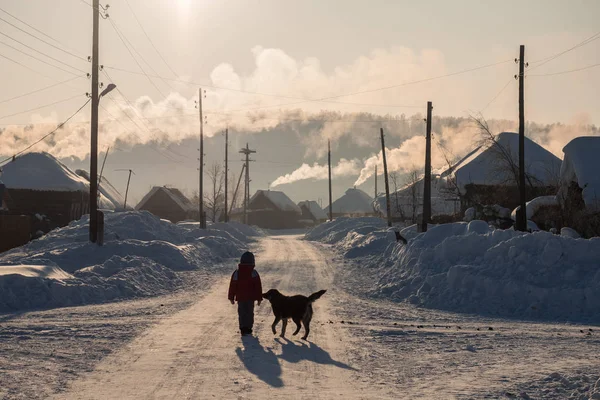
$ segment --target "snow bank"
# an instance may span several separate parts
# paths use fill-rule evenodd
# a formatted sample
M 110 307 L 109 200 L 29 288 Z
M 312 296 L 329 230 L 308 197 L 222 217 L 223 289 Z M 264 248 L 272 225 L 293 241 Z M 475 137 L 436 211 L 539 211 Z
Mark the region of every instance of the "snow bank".
M 370 296 L 398 301 L 408 301 L 417 305 L 454 311 L 507 317 L 577 321 L 600 321 L 600 238 L 579 239 L 542 232 L 527 234 L 512 230 L 493 229 L 487 222 L 479 220 L 430 226 L 426 233 L 418 233 L 415 225 L 403 229 L 401 233 L 408 241 L 407 245 L 396 243 L 393 234 L 381 221 L 374 218 L 356 219 L 344 218 L 320 225 L 308 233 L 305 238 L 333 244 L 348 258 L 353 258 L 357 262 L 347 268 L 356 268 L 356 272 L 365 275 L 369 286 L 366 292 Z
M 557 206 L 558 202 L 555 196 L 541 196 L 535 198 L 528 202 L 526 202 L 526 211 L 527 219 L 530 221 L 540 208 L 547 206 Z M 516 214 L 520 209 L 520 205 L 512 211 L 510 216 L 514 222 L 516 220 Z
M 0 311 L 13 310 L 35 307 L 53 307 L 100 302 L 117 299 L 161 294 L 174 289 L 182 283 L 178 271 L 195 270 L 218 271 L 219 265 L 230 258 L 237 257 L 248 247 L 249 237 L 236 228 L 235 224 L 214 224 L 211 229 L 201 230 L 194 226 L 178 225 L 163 221 L 147 212 L 105 213 L 105 244 L 101 247 L 88 242 L 88 216 L 63 228 L 55 230 L 39 239 L 0 255 L 0 280 Z

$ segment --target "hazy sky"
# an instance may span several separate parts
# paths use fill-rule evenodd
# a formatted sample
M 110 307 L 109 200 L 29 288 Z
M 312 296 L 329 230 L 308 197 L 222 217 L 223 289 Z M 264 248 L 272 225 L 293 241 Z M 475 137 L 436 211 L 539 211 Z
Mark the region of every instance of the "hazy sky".
M 274 148 L 274 128 L 290 108 L 310 113 L 331 109 L 346 113 L 367 112 L 393 115 L 423 113 L 426 100 L 434 101 L 434 114 L 460 117 L 484 109 L 485 117 L 517 120 L 517 82 L 511 78 L 518 70 L 512 59 L 518 56 L 519 44 L 526 44 L 526 59 L 530 64 L 526 86 L 526 119 L 543 123 L 600 123 L 600 66 L 570 73 L 551 75 L 600 63 L 600 40 L 595 40 L 545 63 L 540 62 L 599 33 L 600 1 L 379 1 L 305 1 L 127 0 L 159 53 L 150 44 L 125 0 L 110 1 L 109 20 L 101 20 L 101 63 L 121 92 L 102 100 L 101 121 L 119 120 L 105 123 L 100 140 L 104 147 L 119 139 L 123 151 L 108 158 L 107 176 L 119 188 L 127 178 L 113 169 L 126 167 L 143 170 L 132 187 L 133 197 L 139 199 L 151 184 L 174 184 L 190 191 L 196 188 L 195 143 L 187 138 L 197 134 L 198 124 L 194 103 L 200 83 L 208 90 L 204 103 L 208 122 L 207 135 L 221 131 L 228 123 L 240 132 L 252 132 L 247 140 L 259 150 L 253 176 L 253 188 L 264 187 L 278 177 L 296 170 L 304 161 L 323 163 L 323 155 L 306 152 L 306 137 L 333 135 L 299 129 Z M 0 7 L 38 30 L 32 30 L 0 10 L 0 65 L 2 69 L 0 100 L 0 125 L 13 133 L 0 135 L 0 154 L 9 155 L 41 136 L 84 104 L 90 83 L 83 75 L 91 66 L 85 61 L 91 49 L 91 0 L 0 0 Z M 89 106 L 50 143 L 43 143 L 33 149 L 48 150 L 59 157 L 76 156 L 85 161 L 87 154 Z M 280 186 L 296 200 L 324 197 L 327 191 L 318 184 Z M 337 154 L 335 158 L 369 158 L 376 150 L 376 127 L 372 130 L 353 134 L 366 137 L 362 154 Z M 495 63 L 499 65 L 449 77 L 405 86 L 401 84 Z M 154 150 L 143 143 L 156 138 L 174 142 L 171 150 Z M 337 97 L 331 102 L 300 102 L 358 92 L 366 93 Z M 149 74 L 195 83 L 189 84 L 144 76 L 140 68 Z M 11 101 L 6 100 L 74 78 L 70 81 Z M 341 193 L 357 177 L 347 177 L 336 190 Z M 62 68 L 55 68 L 22 54 L 18 49 Z M 48 42 L 44 44 L 12 26 L 7 21 Z M 222 159 L 216 147 L 208 162 Z M 236 137 L 233 150 L 244 144 L 244 137 Z M 296 149 L 281 160 L 281 148 Z M 22 112 L 61 100 L 66 101 L 29 112 Z M 121 41 L 117 29 L 131 47 L 132 55 Z M 19 124 L 46 123 L 27 130 Z M 269 132 L 269 140 L 259 139 L 263 128 Z M 216 137 L 208 146 L 219 146 L 223 138 Z M 128 100 L 136 109 L 127 118 Z M 102 74 L 101 80 L 107 84 L 110 79 Z M 131 150 L 131 144 L 142 143 Z

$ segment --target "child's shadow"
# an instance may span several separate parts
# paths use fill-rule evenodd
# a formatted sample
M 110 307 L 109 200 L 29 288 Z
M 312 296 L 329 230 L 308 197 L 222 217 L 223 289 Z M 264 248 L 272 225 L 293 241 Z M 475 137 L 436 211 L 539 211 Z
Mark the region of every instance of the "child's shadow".
M 236 354 L 243 363 L 248 371 L 255 375 L 263 381 L 273 387 L 282 387 L 283 383 L 281 376 L 282 370 L 277 357 L 273 352 L 271 348 L 264 348 L 257 338 L 249 336 L 242 338 L 243 348 L 236 348 Z
M 282 345 L 282 352 L 279 357 L 291 363 L 296 363 L 302 360 L 312 361 L 318 364 L 331 365 L 341 368 L 356 371 L 356 369 L 340 361 L 333 360 L 330 354 L 312 342 L 293 342 L 286 338 L 276 338 L 276 341 Z

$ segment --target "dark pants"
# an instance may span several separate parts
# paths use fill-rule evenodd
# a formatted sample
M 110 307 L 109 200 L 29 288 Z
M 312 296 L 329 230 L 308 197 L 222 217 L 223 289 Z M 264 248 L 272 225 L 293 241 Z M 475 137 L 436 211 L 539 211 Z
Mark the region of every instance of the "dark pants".
M 254 318 L 254 312 L 253 314 L 254 306 L 254 301 L 238 301 L 238 308 L 239 326 L 241 331 L 244 328 L 251 330 L 253 328 Z

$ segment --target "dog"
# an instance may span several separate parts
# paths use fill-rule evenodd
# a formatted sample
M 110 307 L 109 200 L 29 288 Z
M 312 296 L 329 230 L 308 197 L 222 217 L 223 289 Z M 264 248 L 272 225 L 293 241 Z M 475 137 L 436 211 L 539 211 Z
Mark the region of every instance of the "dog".
M 310 323 L 313 313 L 312 303 L 325 294 L 326 290 L 321 290 L 307 297 L 302 295 L 286 296 L 275 289 L 271 289 L 262 295 L 263 298 L 268 300 L 271 304 L 275 319 L 272 325 L 273 334 L 277 334 L 276 325 L 282 320 L 282 328 L 280 336 L 285 338 L 285 335 L 288 319 L 291 318 L 297 326 L 297 328 L 293 335 L 297 335 L 301 328 L 301 323 L 304 325 L 305 333 L 302 339 L 306 341 L 310 331 Z

